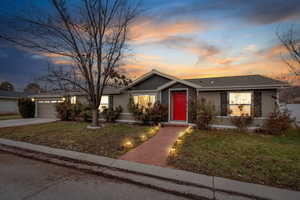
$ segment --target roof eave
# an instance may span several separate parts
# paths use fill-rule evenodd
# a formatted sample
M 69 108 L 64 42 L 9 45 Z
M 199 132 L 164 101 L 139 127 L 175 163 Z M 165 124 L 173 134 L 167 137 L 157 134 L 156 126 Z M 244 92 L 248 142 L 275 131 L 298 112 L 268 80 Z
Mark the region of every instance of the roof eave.
M 205 87 L 199 88 L 196 90 L 201 91 L 208 91 L 225 90 L 243 90 L 260 89 L 277 89 L 289 87 L 289 85 L 283 84 L 274 85 L 276 84 L 272 85 L 258 85 L 242 86 L 235 86 L 219 87 Z

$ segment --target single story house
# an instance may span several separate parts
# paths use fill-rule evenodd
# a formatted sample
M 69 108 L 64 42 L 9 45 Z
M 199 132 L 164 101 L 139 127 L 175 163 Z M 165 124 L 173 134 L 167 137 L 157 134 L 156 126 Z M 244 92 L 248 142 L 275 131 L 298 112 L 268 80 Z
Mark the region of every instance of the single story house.
M 193 123 L 192 115 L 195 108 L 193 104 L 196 98 L 203 98 L 215 105 L 218 118 L 216 125 L 230 125 L 229 115 L 240 115 L 241 113 L 239 106 L 243 106 L 243 112 L 253 116 L 255 118 L 254 125 L 259 125 L 262 121 L 269 113 L 274 111 L 277 103 L 278 89 L 289 86 L 280 81 L 258 75 L 236 76 L 226 77 L 187 79 L 180 79 L 170 75 L 160 72 L 156 70 L 152 70 L 139 78 L 126 87 L 117 89 L 113 88 L 108 88 L 104 91 L 104 95 L 100 106 L 112 107 L 123 106 L 123 112 L 118 120 L 121 122 L 134 122 L 134 118 L 127 108 L 129 101 L 131 95 L 135 102 L 139 104 L 145 105 L 159 101 L 168 108 L 168 115 L 164 122 L 172 123 L 187 124 Z M 61 94 L 42 94 L 33 96 L 36 100 L 36 117 L 56 117 L 54 103 L 63 101 L 65 97 Z M 71 93 L 67 96 L 71 96 L 71 102 L 80 101 L 86 101 L 81 93 Z
M 10 91 L 0 90 L 0 114 L 18 114 L 18 99 L 24 97 L 26 97 L 30 94 L 26 93 L 13 91 Z

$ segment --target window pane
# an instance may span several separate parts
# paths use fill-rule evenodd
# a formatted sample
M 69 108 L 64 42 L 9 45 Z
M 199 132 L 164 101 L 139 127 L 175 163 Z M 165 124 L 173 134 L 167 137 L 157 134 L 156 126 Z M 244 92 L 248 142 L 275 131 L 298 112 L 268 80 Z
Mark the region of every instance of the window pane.
M 239 106 L 241 105 L 230 105 L 229 108 L 231 112 L 230 115 L 233 116 L 241 116 L 241 114 L 248 114 L 250 117 L 251 113 L 251 106 L 249 105 L 242 105 L 242 107 Z M 241 108 L 243 109 L 240 109 Z
M 108 107 L 109 103 L 109 96 L 102 96 L 101 101 L 101 102 L 98 109 L 102 112 L 104 108 L 108 108 L 109 106 Z
M 134 99 L 134 103 L 144 107 L 148 107 L 148 106 L 150 102 L 152 106 L 155 103 L 156 97 L 155 95 L 137 95 L 133 97 Z
M 250 92 L 245 93 L 245 92 L 240 93 L 234 92 L 235 93 L 230 93 L 229 96 L 229 103 L 232 104 L 251 104 L 251 94 Z
M 71 99 L 71 104 L 76 104 L 76 96 L 72 96 Z

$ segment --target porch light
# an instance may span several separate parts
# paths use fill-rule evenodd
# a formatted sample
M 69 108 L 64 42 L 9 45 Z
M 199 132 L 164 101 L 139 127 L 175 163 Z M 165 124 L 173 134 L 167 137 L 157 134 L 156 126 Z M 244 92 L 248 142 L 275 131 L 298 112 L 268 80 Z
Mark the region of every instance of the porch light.
M 35 99 L 33 98 L 30 99 L 32 100 L 30 101 L 35 102 Z

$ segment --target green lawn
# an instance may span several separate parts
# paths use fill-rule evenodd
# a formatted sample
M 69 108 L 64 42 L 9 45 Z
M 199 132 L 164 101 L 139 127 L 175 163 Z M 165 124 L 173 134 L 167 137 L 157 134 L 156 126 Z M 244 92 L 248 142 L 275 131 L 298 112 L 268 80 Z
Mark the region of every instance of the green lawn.
M 60 148 L 82 152 L 90 153 L 109 157 L 116 158 L 140 144 L 148 138 L 154 135 L 155 131 L 151 127 L 147 126 L 123 124 L 106 124 L 104 128 L 94 130 L 86 129 L 88 123 L 76 122 L 56 122 L 44 124 L 24 126 L 20 127 L 0 128 L 0 138 L 5 138 L 19 141 L 23 141 L 35 144 L 45 145 L 51 147 Z
M 181 137 L 182 141 L 175 144 L 175 152 L 170 155 L 168 162 L 173 167 L 198 173 L 217 176 L 230 178 L 244 181 L 269 185 L 297 190 L 300 190 L 300 132 L 295 130 L 291 131 L 285 136 L 276 136 L 246 133 L 239 133 L 232 131 L 200 131 L 196 130 Z
M 21 115 L 16 115 L 18 114 L 14 115 L 0 115 L 0 120 L 7 120 L 14 119 L 18 119 L 22 118 Z

